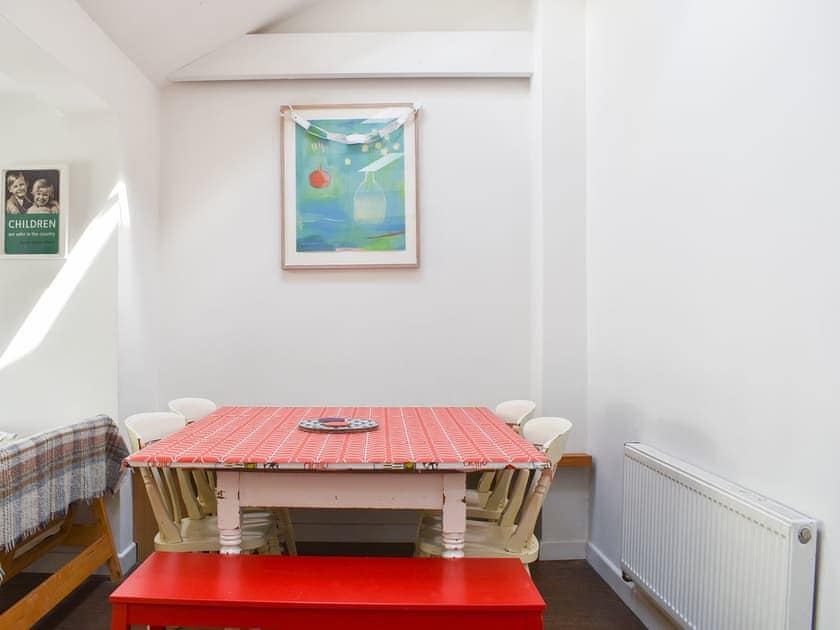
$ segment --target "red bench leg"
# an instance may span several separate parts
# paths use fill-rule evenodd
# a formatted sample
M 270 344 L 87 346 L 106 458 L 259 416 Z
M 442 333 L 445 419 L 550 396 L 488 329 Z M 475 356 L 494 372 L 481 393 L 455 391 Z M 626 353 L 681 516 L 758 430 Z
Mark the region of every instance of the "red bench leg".
M 129 630 L 130 626 L 127 620 L 127 607 L 124 605 L 112 603 L 112 619 L 111 630 Z

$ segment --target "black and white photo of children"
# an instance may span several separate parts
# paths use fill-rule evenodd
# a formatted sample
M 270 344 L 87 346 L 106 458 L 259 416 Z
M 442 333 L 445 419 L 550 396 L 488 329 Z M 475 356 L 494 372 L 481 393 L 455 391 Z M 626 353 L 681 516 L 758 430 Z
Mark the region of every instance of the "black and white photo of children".
M 60 171 L 56 169 L 11 169 L 6 171 L 5 186 L 6 214 L 60 214 Z

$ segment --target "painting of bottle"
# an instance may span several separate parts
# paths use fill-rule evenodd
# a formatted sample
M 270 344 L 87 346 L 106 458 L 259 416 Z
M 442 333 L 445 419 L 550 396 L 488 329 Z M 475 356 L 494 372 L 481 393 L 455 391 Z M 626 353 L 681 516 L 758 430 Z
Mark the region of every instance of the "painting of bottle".
M 376 181 L 374 171 L 366 171 L 363 180 L 355 191 L 353 202 L 353 219 L 359 223 L 372 224 L 384 222 L 387 212 L 385 192 Z

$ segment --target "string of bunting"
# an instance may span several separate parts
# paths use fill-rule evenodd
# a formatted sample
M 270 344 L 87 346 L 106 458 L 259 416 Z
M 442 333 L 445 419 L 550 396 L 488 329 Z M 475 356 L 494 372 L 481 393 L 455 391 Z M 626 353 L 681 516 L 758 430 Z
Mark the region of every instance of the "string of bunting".
M 369 144 L 379 140 L 403 126 L 407 121 L 415 116 L 420 108 L 420 104 L 413 104 L 408 111 L 383 127 L 375 129 L 368 133 L 364 134 L 357 133 L 353 134 L 344 134 L 331 132 L 314 124 L 295 111 L 290 105 L 287 112 L 283 112 L 284 116 L 290 116 L 293 121 L 311 135 L 319 138 L 350 145 L 359 144 Z M 385 118 L 393 108 L 388 108 L 370 117 L 370 120 Z

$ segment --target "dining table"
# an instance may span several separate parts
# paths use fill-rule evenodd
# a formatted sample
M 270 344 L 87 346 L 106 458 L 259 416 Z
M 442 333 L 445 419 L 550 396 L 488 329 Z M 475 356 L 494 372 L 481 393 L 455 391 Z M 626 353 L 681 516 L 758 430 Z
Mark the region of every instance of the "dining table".
M 550 469 L 549 459 L 485 407 L 414 407 L 306 406 L 284 407 L 260 406 L 226 406 L 139 450 L 124 460 L 131 467 L 205 468 L 215 470 L 220 552 L 233 555 L 241 552 L 240 512 L 242 507 L 349 508 L 441 510 L 443 554 L 445 558 L 463 557 L 466 522 L 466 479 L 469 472 L 504 469 Z

